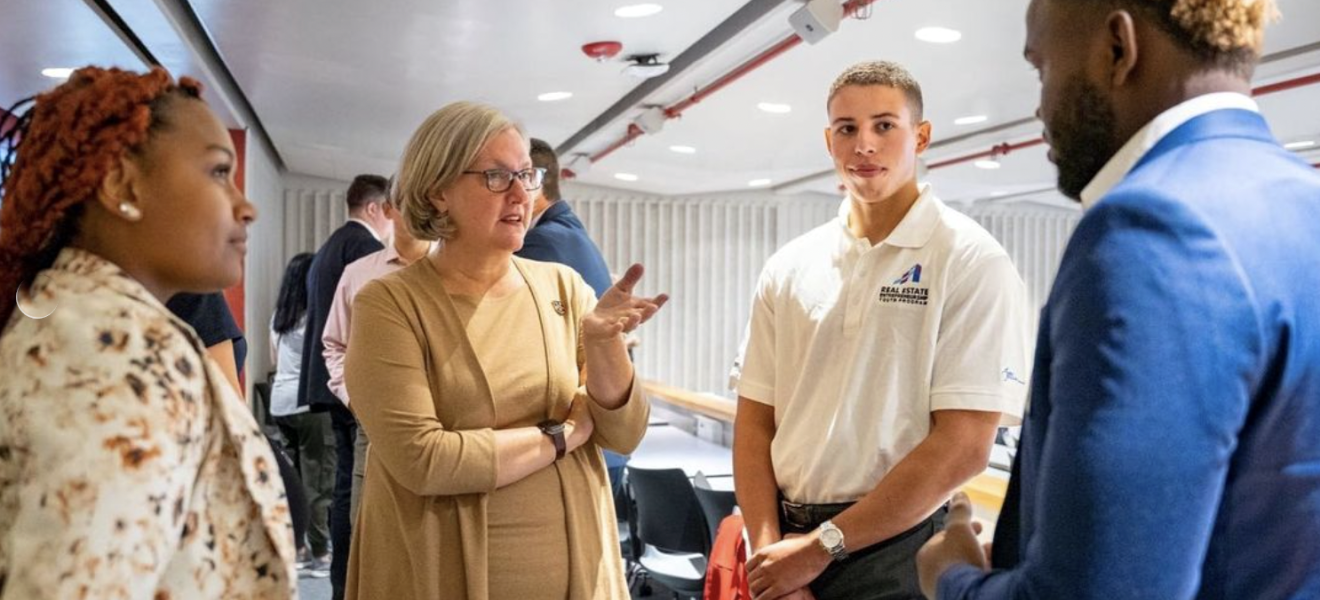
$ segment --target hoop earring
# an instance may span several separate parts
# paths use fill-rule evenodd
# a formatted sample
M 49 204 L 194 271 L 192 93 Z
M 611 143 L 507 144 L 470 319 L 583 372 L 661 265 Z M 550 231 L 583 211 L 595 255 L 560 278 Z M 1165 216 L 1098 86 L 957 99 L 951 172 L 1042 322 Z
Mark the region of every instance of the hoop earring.
M 127 220 L 135 222 L 140 220 L 142 216 L 140 209 L 133 204 L 127 201 L 119 203 L 118 210 Z

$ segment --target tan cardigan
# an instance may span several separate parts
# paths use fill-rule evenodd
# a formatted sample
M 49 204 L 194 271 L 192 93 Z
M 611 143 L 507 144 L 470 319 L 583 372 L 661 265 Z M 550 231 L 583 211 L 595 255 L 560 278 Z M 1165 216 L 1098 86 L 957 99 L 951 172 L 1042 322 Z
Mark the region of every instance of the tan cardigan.
M 520 568 L 487 554 L 487 495 L 496 488 L 495 416 L 492 392 L 464 328 L 431 260 L 423 260 L 368 284 L 355 299 L 345 377 L 356 415 L 372 441 L 367 460 L 362 506 L 354 531 L 347 586 L 348 599 L 456 599 L 487 600 L 488 569 Z M 600 447 L 627 454 L 639 444 L 647 425 L 649 406 L 635 381 L 626 405 L 611 412 L 590 401 L 595 425 L 592 441 L 558 461 L 567 521 L 570 600 L 628 598 L 619 550 L 614 509 Z M 583 362 L 578 336 L 580 320 L 596 303 L 592 291 L 577 274 L 564 266 L 513 258 L 513 263 L 529 284 L 544 335 L 552 418 L 563 419 L 575 397 L 589 400 L 578 376 Z

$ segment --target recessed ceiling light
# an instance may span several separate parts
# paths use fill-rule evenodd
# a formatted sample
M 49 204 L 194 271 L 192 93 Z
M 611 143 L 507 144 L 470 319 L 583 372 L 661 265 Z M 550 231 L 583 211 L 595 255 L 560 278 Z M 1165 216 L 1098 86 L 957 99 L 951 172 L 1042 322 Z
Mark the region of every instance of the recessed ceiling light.
M 931 43 L 947 44 L 959 41 L 963 35 L 957 30 L 941 27 L 924 27 L 915 32 L 916 39 Z
M 619 180 L 629 182 L 633 182 L 638 181 L 639 177 L 637 175 L 626 173 L 615 173 L 614 178 Z
M 1310 148 L 1316 146 L 1317 142 L 1310 140 L 1304 140 L 1300 141 L 1297 141 L 1285 144 L 1285 149 L 1292 150 L 1298 150 Z
M 753 187 L 767 186 L 772 183 L 771 179 L 763 179 L 756 179 L 748 181 L 748 186 Z
M 988 120 L 988 116 L 984 115 L 973 115 L 969 116 L 966 116 L 955 119 L 954 124 L 957 125 L 969 125 L 982 123 Z
M 983 159 L 975 161 L 974 165 L 979 168 L 987 170 L 993 170 L 998 169 L 1002 166 L 998 160 L 994 159 Z
M 774 114 L 785 114 L 791 112 L 791 106 L 787 104 L 774 103 L 768 102 L 761 102 L 756 106 L 762 111 Z
M 64 79 L 70 77 L 74 69 L 70 68 L 47 68 L 42 70 L 41 74 L 49 78 Z
M 647 3 L 620 7 L 614 11 L 614 16 L 622 18 L 637 18 L 655 15 L 664 9 L 660 4 Z
M 673 145 L 668 148 L 673 152 L 683 154 L 692 154 L 696 153 L 696 148 L 690 146 L 678 145 Z
M 573 92 L 562 91 L 557 92 L 551 92 L 539 94 L 537 97 L 538 100 L 544 102 L 551 102 L 563 100 L 573 97 Z

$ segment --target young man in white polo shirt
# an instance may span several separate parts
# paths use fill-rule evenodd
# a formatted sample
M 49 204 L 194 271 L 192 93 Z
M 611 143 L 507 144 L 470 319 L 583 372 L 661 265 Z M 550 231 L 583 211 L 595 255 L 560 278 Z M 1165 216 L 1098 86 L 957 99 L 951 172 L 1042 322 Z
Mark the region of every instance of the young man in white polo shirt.
M 826 144 L 848 193 L 837 218 L 785 245 L 766 264 L 758 286 L 740 381 L 734 447 L 736 491 L 755 553 L 748 564 L 750 586 L 756 598 L 882 599 L 921 598 L 914 554 L 942 526 L 943 506 L 953 491 L 985 468 L 997 428 L 1020 420 L 1026 391 L 1031 318 L 1025 287 L 1004 249 L 973 220 L 944 206 L 917 178 L 918 157 L 930 143 L 930 123 L 923 121 L 920 86 L 904 68 L 890 62 L 865 62 L 847 69 L 830 88 Z

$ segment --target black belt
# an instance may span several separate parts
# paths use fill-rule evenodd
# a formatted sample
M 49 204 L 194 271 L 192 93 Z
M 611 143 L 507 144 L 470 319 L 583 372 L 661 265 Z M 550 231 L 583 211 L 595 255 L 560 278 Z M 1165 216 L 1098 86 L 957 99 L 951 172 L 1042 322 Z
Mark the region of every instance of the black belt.
M 806 530 L 814 529 L 825 521 L 833 518 L 853 506 L 855 502 L 824 504 L 806 504 L 796 503 L 785 500 L 780 500 L 780 516 L 786 523 L 795 528 Z

